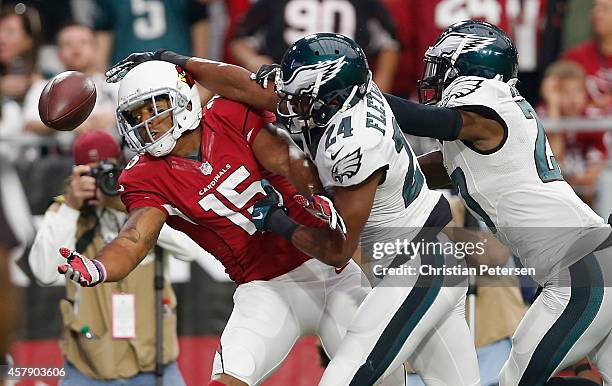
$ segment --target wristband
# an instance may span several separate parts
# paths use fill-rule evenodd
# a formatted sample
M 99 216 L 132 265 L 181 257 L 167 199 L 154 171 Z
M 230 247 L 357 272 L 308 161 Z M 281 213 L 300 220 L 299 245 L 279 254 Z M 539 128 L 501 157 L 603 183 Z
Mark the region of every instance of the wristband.
M 100 283 L 105 282 L 107 277 L 107 273 L 105 267 L 101 261 L 94 259 L 92 259 L 92 261 L 98 270 L 100 275 Z
M 580 372 L 587 371 L 589 371 L 593 369 L 589 363 L 584 363 L 579 365 L 574 368 L 574 372 L 577 376 Z
M 165 50 L 161 50 L 159 54 L 160 60 L 168 62 L 177 65 L 181 66 L 182 68 L 186 70 L 187 63 L 190 58 L 190 57 L 178 54 L 172 51 Z
M 292 219 L 282 210 L 275 210 L 269 214 L 266 220 L 267 223 L 271 232 L 275 233 L 290 241 L 294 233 L 298 226 L 298 224 Z

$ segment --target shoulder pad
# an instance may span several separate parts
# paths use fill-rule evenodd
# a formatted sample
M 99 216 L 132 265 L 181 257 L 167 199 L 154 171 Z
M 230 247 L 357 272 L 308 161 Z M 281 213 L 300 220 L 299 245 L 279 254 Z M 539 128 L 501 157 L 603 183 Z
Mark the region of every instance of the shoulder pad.
M 440 105 L 444 107 L 456 107 L 468 105 L 483 105 L 495 108 L 495 103 L 502 97 L 510 95 L 510 87 L 505 83 L 499 80 L 472 76 L 457 77 L 444 91 Z
M 367 128 L 360 122 L 355 122 L 350 133 L 337 125 L 330 125 L 324 134 L 319 145 L 320 151 L 316 158 L 316 162 L 322 182 L 324 186 L 351 186 L 362 182 L 378 169 L 387 165 L 384 161 L 384 153 L 382 143 L 384 139 L 382 133 L 376 130 Z

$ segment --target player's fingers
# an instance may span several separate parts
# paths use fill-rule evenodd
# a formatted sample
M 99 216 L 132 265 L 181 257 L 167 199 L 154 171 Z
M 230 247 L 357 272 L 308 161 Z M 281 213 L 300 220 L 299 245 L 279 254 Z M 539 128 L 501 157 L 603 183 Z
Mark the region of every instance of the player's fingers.
M 70 266 L 68 264 L 64 264 L 59 266 L 58 265 L 57 269 L 60 274 L 65 274 Z
M 72 266 L 68 266 L 64 274 L 69 280 L 74 280 L 74 275 L 75 271 L 73 267 Z
M 117 65 L 107 70 L 105 74 L 107 78 L 107 79 L 116 77 L 117 74 L 123 69 L 123 65 Z
M 266 194 L 269 195 L 275 195 L 276 193 L 275 189 L 270 185 L 268 184 L 266 185 L 264 185 L 263 188 Z
M 305 208 L 308 208 L 310 205 L 310 203 L 307 198 L 302 195 L 298 194 L 297 194 L 293 196 L 295 201 L 300 205 Z
M 132 61 L 123 61 L 116 65 L 105 73 L 108 83 L 114 83 L 120 81 L 134 64 Z
M 63 247 L 59 249 L 59 251 L 60 255 L 70 261 L 73 257 L 74 259 L 74 251 L 68 248 Z

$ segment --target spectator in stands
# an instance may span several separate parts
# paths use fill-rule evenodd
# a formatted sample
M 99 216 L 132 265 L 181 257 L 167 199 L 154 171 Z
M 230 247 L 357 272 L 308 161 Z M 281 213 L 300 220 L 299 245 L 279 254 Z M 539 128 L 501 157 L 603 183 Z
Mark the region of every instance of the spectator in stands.
M 57 57 L 56 48 L 57 33 L 65 24 L 76 18 L 73 11 L 86 7 L 85 3 L 91 0 L 9 0 L 16 3 L 22 3 L 29 7 L 35 8 L 39 13 L 41 21 L 41 29 L 43 32 L 41 35 L 41 46 L 38 52 L 38 66 L 42 76 L 45 78 L 50 78 L 62 71 L 62 66 Z
M 553 151 L 557 160 L 561 164 L 564 177 L 574 188 L 584 201 L 591 205 L 595 197 L 597 181 L 607 158 L 607 148 L 604 141 L 607 131 L 589 131 L 573 132 L 569 131 L 561 133 L 547 133 Z M 587 79 L 584 71 L 577 63 L 566 61 L 559 61 L 551 65 L 546 71 L 541 90 L 544 105 L 538 109 L 541 116 L 553 119 L 570 118 L 601 118 L 602 110 L 590 106 L 587 88 Z
M 154 268 L 152 253 L 128 277 L 117 283 L 103 284 L 94 288 L 83 288 L 70 281 L 66 281 L 66 297 L 59 302 L 64 325 L 59 345 L 65 358 L 66 375 L 59 383 L 63 386 L 83 386 L 108 384 L 100 381 L 122 380 L 122 385 L 154 384 L 155 351 L 154 294 Z M 95 256 L 107 242 L 114 239 L 127 219 L 125 209 L 118 196 L 102 192 L 101 186 L 91 174 L 94 167 L 100 169 L 102 164 L 120 166 L 120 149 L 113 137 L 105 131 L 90 131 L 78 137 L 74 144 L 75 167 L 63 194 L 48 208 L 30 253 L 29 261 L 33 274 L 42 285 L 50 285 L 61 278 L 56 269 L 65 259 L 58 253 L 59 247 L 66 247 Z M 169 283 L 165 281 L 163 292 L 164 305 L 163 320 L 164 385 L 180 386 L 185 384 L 175 361 L 178 355 L 175 308 L 176 297 Z M 188 259 L 201 249 L 185 235 L 165 227 L 160 234 L 159 245 L 183 259 Z M 119 308 L 120 299 L 127 306 Z M 122 312 L 121 318 L 117 317 L 117 312 Z
M 105 82 L 104 74 L 97 72 L 97 50 L 94 33 L 90 28 L 79 24 L 71 23 L 64 26 L 60 30 L 57 36 L 57 50 L 59 58 L 66 70 L 80 71 L 90 76 L 96 85 L 97 95 L 96 104 L 92 113 L 84 123 L 74 131 L 77 135 L 83 132 L 93 129 L 108 129 L 114 132 L 113 128 L 115 123 L 115 108 L 117 99 L 118 85 Z M 56 131 L 44 125 L 40 119 L 38 111 L 38 100 L 47 82 L 46 80 L 39 80 L 30 87 L 24 101 L 24 107 L 25 131 L 41 135 L 55 135 Z
M 20 3 L 16 5 L 10 4 L 3 6 L 0 12 L 0 94 L 15 100 L 21 102 L 32 82 L 38 77 L 37 60 L 41 31 L 39 13 L 32 7 L 27 7 Z
M 209 27 L 207 17 L 207 8 L 202 0 L 169 0 L 147 1 L 96 0 L 96 18 L 94 23 L 96 32 L 100 43 L 99 50 L 99 63 L 102 69 L 113 63 L 117 62 L 133 52 L 152 51 L 162 48 L 171 50 L 186 55 L 191 55 L 204 58 L 208 56 Z
M 592 6 L 590 19 L 594 34 L 594 38 L 576 46 L 564 53 L 563 58 L 577 63 L 583 68 L 587 75 L 587 88 L 590 99 L 595 106 L 605 109 L 607 114 L 612 114 L 612 0 L 594 0 Z
M 337 32 L 351 37 L 363 48 L 369 60 L 373 73 L 373 79 L 382 91 L 391 91 L 399 57 L 399 44 L 395 37 L 395 28 L 389 13 L 379 0 L 366 1 L 352 0 L 348 1 L 304 0 L 259 0 L 251 6 L 237 27 L 231 49 L 233 58 L 241 65 L 255 73 L 263 63 L 280 63 L 285 51 L 293 42 L 311 33 L 320 32 Z

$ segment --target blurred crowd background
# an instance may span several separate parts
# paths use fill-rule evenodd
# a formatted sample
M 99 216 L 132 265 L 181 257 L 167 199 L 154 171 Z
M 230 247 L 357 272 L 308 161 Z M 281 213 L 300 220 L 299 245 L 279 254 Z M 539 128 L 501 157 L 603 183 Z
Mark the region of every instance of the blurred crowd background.
M 26 257 L 41 218 L 54 196 L 62 193 L 73 164 L 72 143 L 77 136 L 91 130 L 106 130 L 119 139 L 114 128 L 117 86 L 104 83 L 104 70 L 130 53 L 164 48 L 182 53 L 234 63 L 256 71 L 261 64 L 279 62 L 285 49 L 294 41 L 312 32 L 331 31 L 352 36 L 365 50 L 376 82 L 382 90 L 407 98 L 416 98 L 416 82 L 423 72 L 423 54 L 445 27 L 462 19 L 482 19 L 499 26 L 511 34 L 519 50 L 519 91 L 537 110 L 566 179 L 587 203 L 606 219 L 612 207 L 612 165 L 607 161 L 612 147 L 612 0 L 185 0 L 27 0 L 16 2 L 0 1 L 0 195 L 23 248 L 14 252 L 13 279 L 25 290 L 26 314 L 15 355 L 31 359 L 57 349 L 39 342 L 52 342 L 60 330 L 56 307 L 63 288 L 40 289 L 31 273 Z M 179 335 L 204 337 L 220 333 L 231 310 L 232 285 L 210 256 L 196 258 L 195 263 L 172 262 L 169 272 L 179 297 Z M 57 132 L 44 126 L 38 117 L 38 99 L 48 79 L 65 70 L 81 71 L 93 77 L 97 87 L 97 103 L 91 116 L 73 132 Z M 195 341 L 183 339 L 182 351 L 196 350 L 179 361 L 184 372 L 210 360 L 197 351 Z M 435 147 L 436 141 L 409 139 L 419 154 Z

